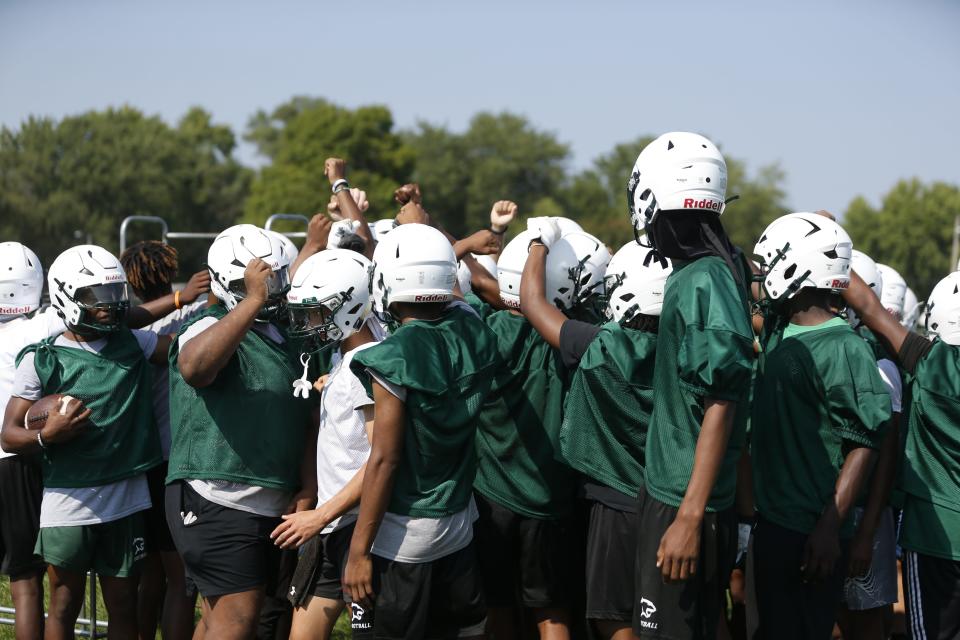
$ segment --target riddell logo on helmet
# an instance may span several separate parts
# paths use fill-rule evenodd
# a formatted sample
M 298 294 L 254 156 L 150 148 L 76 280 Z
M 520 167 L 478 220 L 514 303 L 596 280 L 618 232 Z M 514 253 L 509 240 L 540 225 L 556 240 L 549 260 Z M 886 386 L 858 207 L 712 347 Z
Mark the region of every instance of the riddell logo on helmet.
M 414 297 L 414 302 L 443 302 L 449 300 L 450 296 L 445 294 L 431 294 L 427 295 L 418 295 Z
M 692 198 L 685 198 L 683 204 L 683 209 L 700 209 L 705 210 L 720 211 L 723 205 L 722 201 L 707 199 L 696 200 Z
M 845 289 L 849 287 L 849 281 L 843 280 L 838 280 L 836 279 L 831 282 L 831 288 L 838 289 Z
M 111 282 L 123 280 L 125 279 L 125 276 L 121 274 L 107 274 L 104 279 L 105 282 Z
M 0 306 L 0 315 L 17 315 L 29 313 L 32 309 L 27 306 Z

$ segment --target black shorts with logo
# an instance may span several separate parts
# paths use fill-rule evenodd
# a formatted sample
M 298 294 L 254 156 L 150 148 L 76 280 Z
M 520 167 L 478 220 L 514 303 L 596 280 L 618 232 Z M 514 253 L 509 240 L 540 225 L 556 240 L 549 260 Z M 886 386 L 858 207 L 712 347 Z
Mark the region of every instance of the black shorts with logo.
M 0 459 L 0 560 L 0 572 L 15 579 L 42 572 L 45 567 L 43 559 L 34 553 L 39 531 L 40 508 L 43 490 L 40 460 L 34 456 L 16 455 Z
M 659 638 L 701 640 L 712 640 L 716 635 L 725 601 L 725 593 L 736 558 L 737 530 L 737 518 L 733 509 L 705 514 L 701 528 L 700 551 L 695 576 L 683 582 L 665 583 L 657 565 L 657 554 L 662 537 L 676 518 L 677 508 L 658 501 L 641 488 L 638 507 L 638 533 L 633 621 L 634 633 L 641 638 Z
M 571 527 L 568 519 L 538 519 L 521 515 L 476 492 L 474 496 L 480 518 L 473 524 L 478 558 L 487 605 L 491 607 L 511 607 L 518 604 L 530 608 L 568 607 L 570 594 L 570 541 Z
M 277 586 L 280 552 L 270 538 L 270 534 L 282 520 L 278 517 L 267 517 L 227 507 L 208 501 L 191 488 L 186 481 L 178 480 L 166 487 L 166 517 L 174 543 L 184 562 L 188 596 L 198 591 L 205 598 L 241 592 L 265 586 L 267 593 L 274 593 Z M 186 524 L 181 513 L 194 515 Z
M 452 639 L 483 635 L 486 618 L 486 609 L 473 541 L 467 547 L 436 560 L 422 563 L 405 563 L 389 560 L 373 555 L 373 588 L 376 595 L 372 613 L 374 638 L 387 640 L 407 638 Z M 369 612 L 357 612 L 355 607 L 351 616 L 364 615 L 369 617 Z M 354 626 L 354 638 L 357 630 Z

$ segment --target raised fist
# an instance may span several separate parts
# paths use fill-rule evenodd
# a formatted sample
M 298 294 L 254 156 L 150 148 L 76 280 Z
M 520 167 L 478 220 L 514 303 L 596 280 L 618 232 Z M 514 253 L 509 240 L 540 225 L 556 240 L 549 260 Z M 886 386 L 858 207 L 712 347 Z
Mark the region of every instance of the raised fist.
M 517 214 L 518 207 L 514 202 L 507 200 L 503 200 L 495 202 L 490 213 L 490 217 L 491 229 L 495 232 L 502 233 Z

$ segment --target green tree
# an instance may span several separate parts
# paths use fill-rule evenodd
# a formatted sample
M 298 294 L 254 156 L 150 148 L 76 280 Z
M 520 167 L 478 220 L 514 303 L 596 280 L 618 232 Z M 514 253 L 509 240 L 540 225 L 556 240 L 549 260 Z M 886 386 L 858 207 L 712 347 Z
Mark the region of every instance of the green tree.
M 393 217 L 398 209 L 391 196 L 396 188 L 409 180 L 413 167 L 414 154 L 393 130 L 393 118 L 388 108 L 381 106 L 366 106 L 351 110 L 337 106 L 323 99 L 299 96 L 277 107 L 269 114 L 261 110 L 250 119 L 245 139 L 255 144 L 260 154 L 269 159 L 271 164 L 263 168 L 255 180 L 245 207 L 244 220 L 261 226 L 270 214 L 282 212 L 309 215 L 325 208 L 330 196 L 330 186 L 323 172 L 325 158 L 333 156 L 347 159 L 350 183 L 367 191 L 371 218 Z
M 887 264 L 897 270 L 914 290 L 920 299 L 924 299 L 941 278 L 957 266 L 949 263 L 954 221 L 960 213 L 960 189 L 955 185 L 939 182 L 925 184 L 916 178 L 899 181 L 883 198 L 879 209 L 874 208 L 861 196 L 851 201 L 842 222 L 854 242 L 854 247 L 863 251 L 879 262 Z
M 441 127 L 421 123 L 405 137 L 416 153 L 416 169 L 413 177 L 422 187 L 425 208 L 438 218 L 455 236 L 488 226 L 490 205 L 498 199 L 510 199 L 518 203 L 521 212 L 529 214 L 542 198 L 554 195 L 564 185 L 569 148 L 558 141 L 553 133 L 536 130 L 524 117 L 508 113 L 480 113 L 473 117 L 466 131 L 461 134 L 452 133 Z
M 608 153 L 597 158 L 591 167 L 574 176 L 559 195 L 560 208 L 567 211 L 566 215 L 577 220 L 586 228 L 616 249 L 633 238 L 626 198 L 626 185 L 637 157 L 644 147 L 655 138 L 651 136 L 642 136 L 636 140 L 618 145 Z M 762 167 L 753 178 L 749 176 L 744 162 L 725 154 L 728 172 L 727 196 L 740 195 L 738 199 L 730 203 L 722 218 L 725 227 L 733 242 L 749 252 L 768 223 L 787 212 L 782 185 L 784 174 L 776 164 Z
M 34 248 L 46 266 L 65 248 L 89 240 L 117 252 L 119 223 L 128 215 L 152 215 L 164 218 L 172 230 L 217 231 L 237 220 L 249 183 L 249 172 L 232 158 L 236 140 L 228 127 L 213 124 L 208 113 L 198 108 L 191 109 L 174 129 L 155 116 L 146 116 L 135 108 L 123 107 L 68 117 L 59 121 L 43 117 L 31 117 L 17 129 L 0 129 L 0 237 L 15 238 Z M 145 236 L 158 237 L 155 230 L 141 229 Z M 198 248 L 185 246 L 187 254 L 200 252 Z

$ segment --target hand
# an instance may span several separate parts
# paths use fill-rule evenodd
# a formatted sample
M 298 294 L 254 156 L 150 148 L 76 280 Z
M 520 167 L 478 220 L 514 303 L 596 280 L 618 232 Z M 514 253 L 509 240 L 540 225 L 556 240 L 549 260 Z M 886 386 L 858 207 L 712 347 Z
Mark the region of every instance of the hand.
M 372 559 L 369 553 L 357 554 L 351 549 L 344 572 L 343 585 L 343 592 L 350 595 L 350 600 L 366 608 L 372 606 L 374 594 L 372 587 Z
M 259 302 L 261 306 L 268 300 L 268 290 L 267 281 L 272 275 L 273 271 L 267 263 L 258 258 L 254 258 L 248 264 L 244 272 L 244 282 L 246 290 L 246 298 Z
M 343 215 L 340 211 L 339 203 L 337 195 L 331 193 L 330 199 L 327 205 L 327 215 L 334 221 L 338 221 L 343 219 Z
M 358 188 L 349 188 L 349 195 L 352 197 L 361 213 L 365 213 L 369 207 L 366 192 Z M 343 220 L 344 218 L 339 206 L 338 195 L 332 194 L 327 205 L 327 212 L 331 219 L 335 221 Z
M 827 218 L 833 221 L 836 221 L 836 217 L 830 212 L 826 210 L 819 210 L 815 212 L 816 214 Z
M 331 228 L 333 223 L 329 217 L 321 212 L 313 216 L 308 225 L 306 244 L 322 249 L 326 247 Z
M 285 549 L 289 549 L 301 546 L 314 536 L 318 535 L 330 521 L 322 515 L 320 510 L 311 509 L 290 514 L 283 514 L 281 523 L 273 530 L 270 536 L 276 546 Z
M 732 600 L 735 604 L 746 604 L 745 574 L 743 569 L 737 568 L 732 571 L 729 582 L 730 595 Z
M 418 204 L 422 204 L 422 195 L 418 184 L 414 183 L 408 183 L 395 190 L 394 195 L 394 200 L 402 205 L 412 202 Z
M 697 564 L 700 548 L 701 527 L 702 523 L 701 519 L 678 514 L 672 524 L 668 527 L 661 540 L 657 554 L 657 566 L 661 571 L 663 580 L 668 583 L 686 580 L 696 574 Z
M 345 179 L 346 171 L 346 164 L 345 160 L 339 158 L 332 157 L 325 159 L 324 168 L 324 173 L 327 177 L 332 186 L 337 180 Z
M 502 248 L 502 235 L 496 234 L 489 230 L 482 230 L 474 233 L 458 242 L 456 250 L 458 255 L 465 255 L 469 253 L 480 255 L 488 255 L 498 253 Z M 465 249 L 466 253 L 460 251 L 461 248 Z
M 861 526 L 851 543 L 850 550 L 849 577 L 854 578 L 865 575 L 869 569 L 872 562 L 873 552 L 873 536 L 868 536 Z
M 534 239 L 538 240 L 549 249 L 561 236 L 561 232 L 554 218 L 548 217 L 536 217 L 528 219 L 527 224 L 527 228 L 531 233 Z
M 419 203 L 411 201 L 404 205 L 397 216 L 396 219 L 398 225 L 416 223 L 431 225 L 430 218 L 426 211 L 421 207 Z
M 318 392 L 322 392 L 329 378 L 329 374 L 324 374 L 314 383 L 313 388 Z
M 328 238 L 327 249 L 338 248 L 340 247 L 344 238 L 349 235 L 354 234 L 361 224 L 360 221 L 347 219 L 333 223 Z
M 818 582 L 827 579 L 834 571 L 841 554 L 839 539 L 839 518 L 835 510 L 832 506 L 823 513 L 813 531 L 807 539 L 800 569 L 804 580 L 810 582 Z
M 200 296 L 209 292 L 211 279 L 209 271 L 205 270 L 196 273 L 190 278 L 180 294 L 180 300 L 182 304 L 190 304 L 197 300 Z
M 51 412 L 48 416 L 44 426 L 40 431 L 41 438 L 45 444 L 55 444 L 69 441 L 86 430 L 89 426 L 88 418 L 91 414 L 91 410 L 86 408 L 82 401 L 73 399 L 67 403 L 64 412 Z
M 494 203 L 490 213 L 490 221 L 492 230 L 501 233 L 506 230 L 507 227 L 517 214 L 518 208 L 516 204 L 508 200 L 502 200 Z

